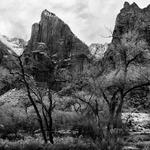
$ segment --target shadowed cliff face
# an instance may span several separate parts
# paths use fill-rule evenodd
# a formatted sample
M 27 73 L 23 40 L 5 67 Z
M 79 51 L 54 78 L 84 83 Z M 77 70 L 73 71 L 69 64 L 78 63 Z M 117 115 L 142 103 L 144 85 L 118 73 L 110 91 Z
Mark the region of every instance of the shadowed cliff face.
M 147 7 L 143 9 L 140 9 L 136 3 L 130 4 L 126 2 L 125 1 L 123 9 L 121 9 L 121 10 L 117 17 L 116 22 L 115 28 L 113 34 L 113 38 L 112 42 L 120 41 L 123 35 L 129 31 L 134 31 L 138 33 L 136 34 L 140 34 L 138 38 L 145 40 L 150 46 L 150 5 Z
M 150 5 L 147 7 L 143 9 L 139 8 L 137 4 L 135 3 L 129 4 L 127 1 L 126 3 L 125 1 L 124 6 L 121 10 L 116 19 L 116 22 L 112 36 L 112 41 L 104 55 L 103 62 L 104 67 L 105 65 L 105 70 L 109 70 L 116 69 L 120 64 L 123 58 L 120 55 L 118 50 L 120 50 L 120 47 L 118 46 L 121 46 L 123 38 L 125 38 L 125 34 L 126 36 L 126 41 L 128 37 L 128 32 L 133 38 L 133 42 L 137 43 L 140 42 L 144 42 L 147 47 L 148 51 L 150 47 Z
M 72 71 L 72 70 L 76 72 L 75 70 L 76 66 L 79 70 L 83 64 L 82 63 L 86 57 L 83 57 L 90 54 L 89 51 L 88 46 L 78 39 L 72 32 L 67 24 L 66 24 L 54 14 L 46 10 L 44 10 L 41 15 L 41 19 L 39 23 L 37 23 L 33 24 L 32 29 L 31 37 L 26 48 L 24 52 L 24 56 L 25 64 L 28 65 L 31 70 L 31 72 L 33 72 L 36 79 L 41 82 L 45 82 L 46 78 L 49 77 L 49 74 L 53 75 L 53 69 L 57 63 L 62 63 L 61 65 L 59 64 L 59 66 L 65 66 L 65 61 L 69 59 L 69 63 L 67 62 L 66 68 Z M 83 56 L 82 58 L 78 56 Z M 82 59 L 83 61 L 80 60 Z
M 71 55 L 87 54 L 89 53 L 88 48 L 88 47 L 75 36 L 67 25 L 60 19 L 54 14 L 49 12 L 46 10 L 44 10 L 41 15 L 41 19 L 39 23 L 37 23 L 33 24 L 32 29 L 31 37 L 29 41 L 28 47 L 28 51 L 31 51 L 36 50 L 37 47 L 39 42 L 45 43 L 48 49 L 49 54 L 51 55 L 56 54 L 61 58 L 66 58 Z

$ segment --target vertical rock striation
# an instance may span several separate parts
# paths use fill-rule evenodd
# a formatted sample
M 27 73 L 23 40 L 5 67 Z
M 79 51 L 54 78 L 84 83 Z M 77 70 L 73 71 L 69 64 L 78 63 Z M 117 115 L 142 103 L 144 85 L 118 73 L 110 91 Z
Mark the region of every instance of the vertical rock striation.
M 116 21 L 114 29 L 112 36 L 112 41 L 104 55 L 103 62 L 103 66 L 105 66 L 105 68 L 110 68 L 106 70 L 109 70 L 115 68 L 120 64 L 121 59 L 122 59 L 117 50 L 117 47 L 120 43 L 121 45 L 121 40 L 122 40 L 124 35 L 127 33 L 131 32 L 132 33 L 136 33 L 134 34 L 138 36 L 137 37 L 133 35 L 135 39 L 134 40 L 138 42 L 138 41 L 142 41 L 148 44 L 148 50 L 150 47 L 150 5 L 145 8 L 142 9 L 138 7 L 139 6 L 135 3 L 129 4 L 127 1 L 126 3 L 125 1 L 124 6 L 121 10 L 116 19 Z
M 41 15 L 41 19 L 39 23 L 37 23 L 33 24 L 32 29 L 31 37 L 29 41 L 28 47 L 28 51 L 33 51 L 37 49 L 39 43 L 45 43 L 48 48 L 50 56 L 55 54 L 59 56 L 59 58 L 65 58 L 70 56 L 71 55 L 78 55 L 83 54 L 87 55 L 89 53 L 88 48 L 85 44 L 78 39 L 72 32 L 67 24 L 66 24 L 54 14 L 46 10 L 44 10 Z

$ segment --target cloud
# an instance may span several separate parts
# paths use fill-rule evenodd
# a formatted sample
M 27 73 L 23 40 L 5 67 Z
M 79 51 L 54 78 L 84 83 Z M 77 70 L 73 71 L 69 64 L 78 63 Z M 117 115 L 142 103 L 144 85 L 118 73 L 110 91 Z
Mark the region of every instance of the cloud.
M 31 31 L 31 27 L 34 22 L 39 22 L 42 10 L 47 9 L 55 14 L 67 23 L 75 34 L 82 40 L 88 44 L 95 42 L 103 43 L 106 42 L 110 42 L 111 39 L 103 38 L 103 36 L 110 35 L 106 27 L 113 30 L 115 22 L 116 17 L 120 10 L 123 6 L 124 0 L 67 0 L 13 0 L 5 1 L 7 0 L 1 0 L 0 11 L 0 33 L 12 37 L 16 36 L 24 39 L 29 41 Z M 149 0 L 134 0 L 141 8 L 145 7 L 149 4 Z M 127 0 L 131 3 L 134 2 L 131 0 Z

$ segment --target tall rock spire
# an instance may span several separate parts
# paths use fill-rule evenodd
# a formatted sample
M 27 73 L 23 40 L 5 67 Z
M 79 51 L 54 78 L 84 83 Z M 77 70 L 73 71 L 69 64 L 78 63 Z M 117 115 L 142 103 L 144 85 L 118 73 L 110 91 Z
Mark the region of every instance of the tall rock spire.
M 32 27 L 32 31 L 31 38 L 30 38 L 28 46 L 31 51 L 35 50 L 39 42 L 42 42 L 46 44 L 49 50 L 49 53 L 52 55 L 57 53 L 60 57 L 66 57 L 69 55 L 87 54 L 89 53 L 87 45 L 85 44 L 74 35 L 68 25 L 64 23 L 64 22 L 53 13 L 49 12 L 48 10 L 44 10 L 41 15 L 41 19 L 39 23 L 35 23 Z

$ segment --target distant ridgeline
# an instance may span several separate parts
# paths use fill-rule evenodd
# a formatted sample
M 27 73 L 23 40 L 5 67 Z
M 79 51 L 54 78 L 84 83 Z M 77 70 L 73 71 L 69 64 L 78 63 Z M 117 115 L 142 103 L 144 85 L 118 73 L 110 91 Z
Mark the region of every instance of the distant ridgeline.
M 82 63 L 83 65 L 83 62 L 89 54 L 88 46 L 78 39 L 72 32 L 67 24 L 66 24 L 54 14 L 46 10 L 44 10 L 41 15 L 41 19 L 39 23 L 34 23 L 32 27 L 32 30 L 31 37 L 26 48 L 24 52 L 24 61 L 26 65 L 31 65 L 31 62 L 34 62 L 38 63 L 34 69 L 35 76 L 37 76 L 38 74 L 37 80 L 42 81 L 44 81 L 48 75 L 47 73 L 52 71 L 49 71 L 53 69 L 54 65 L 53 63 L 58 62 L 62 62 L 61 66 L 62 65 L 66 65 L 69 60 L 69 58 L 71 63 L 69 69 L 70 69 L 74 72 L 83 68 Z
M 14 81 L 15 83 L 16 78 L 10 74 L 10 70 L 12 70 L 16 68 L 17 64 L 16 58 L 13 56 L 17 54 L 20 55 L 23 51 L 23 47 L 24 47 L 26 43 L 23 39 L 15 38 L 9 38 L 3 35 L 0 35 L 0 95 L 4 94 L 7 91 L 15 86 Z

